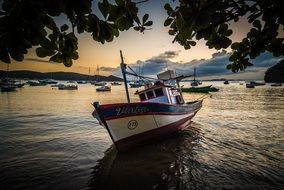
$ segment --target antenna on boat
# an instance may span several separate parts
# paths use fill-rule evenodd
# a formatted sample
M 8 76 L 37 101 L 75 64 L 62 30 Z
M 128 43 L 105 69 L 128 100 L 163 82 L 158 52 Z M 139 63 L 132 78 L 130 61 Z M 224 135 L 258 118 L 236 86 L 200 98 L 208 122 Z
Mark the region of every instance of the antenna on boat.
M 120 49 L 121 65 L 120 63 L 122 73 L 125 86 L 125 89 L 128 103 L 130 103 L 130 99 L 128 89 L 126 75 L 126 64 L 124 62 L 122 52 Z

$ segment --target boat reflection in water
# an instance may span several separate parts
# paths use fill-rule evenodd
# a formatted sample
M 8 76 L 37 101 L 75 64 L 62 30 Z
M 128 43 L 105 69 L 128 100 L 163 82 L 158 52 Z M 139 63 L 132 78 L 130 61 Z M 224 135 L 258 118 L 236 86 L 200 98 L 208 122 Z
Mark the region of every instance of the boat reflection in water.
M 90 189 L 125 189 L 123 190 L 132 189 L 171 189 L 169 188 L 180 189 L 187 188 L 193 185 L 194 180 L 189 183 L 190 179 L 193 178 L 191 165 L 194 165 L 192 152 L 194 144 L 193 142 L 199 139 L 198 130 L 194 128 L 190 128 L 189 130 L 182 131 L 170 138 L 158 142 L 154 144 L 150 144 L 145 146 L 139 147 L 139 149 L 132 149 L 126 152 L 118 153 L 114 147 L 112 147 L 105 152 L 105 156 L 98 163 L 94 168 L 89 185 Z

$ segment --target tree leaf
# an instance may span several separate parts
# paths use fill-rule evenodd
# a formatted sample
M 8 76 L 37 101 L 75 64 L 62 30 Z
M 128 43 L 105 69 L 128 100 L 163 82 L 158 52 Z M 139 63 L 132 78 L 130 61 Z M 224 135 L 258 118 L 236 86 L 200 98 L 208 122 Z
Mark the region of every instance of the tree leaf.
M 234 32 L 230 29 L 225 32 L 225 36 L 229 36 Z
M 261 30 L 261 22 L 258 20 L 256 20 L 253 22 L 253 26 L 257 28 L 259 30 Z
M 237 42 L 236 42 L 232 44 L 231 47 L 231 48 L 235 50 L 239 48 L 240 44 Z
M 164 26 L 169 26 L 173 21 L 173 19 L 171 18 L 167 18 L 164 23 Z
M 110 9 L 108 1 L 104 0 L 103 2 L 99 2 L 98 5 L 99 8 L 105 19 L 106 17 L 107 19 L 107 15 L 109 14 L 109 7 Z
M 169 35 L 175 35 L 175 31 L 174 30 L 170 30 L 168 31 Z
M 54 51 L 47 49 L 46 49 L 42 47 L 38 47 L 36 50 L 36 53 L 38 57 L 43 57 L 50 56 L 54 54 Z
M 146 24 L 145 22 L 143 26 L 152 26 L 153 25 L 153 21 L 147 21 Z
M 232 65 L 230 64 L 229 64 L 225 67 L 229 70 L 233 69 L 232 68 Z
M 1 47 L 0 50 L 0 60 L 6 63 L 11 63 L 11 62 L 7 49 L 3 47 Z
M 67 67 L 71 67 L 73 63 L 71 58 L 66 56 L 67 57 L 63 57 L 63 64 Z
M 188 41 L 188 42 L 191 46 L 195 46 L 196 44 L 196 42 L 194 41 Z
M 71 57 L 73 60 L 77 60 L 79 57 L 78 52 L 73 52 L 71 55 Z
M 61 32 L 63 32 L 69 29 L 69 26 L 66 24 L 65 24 L 60 27 Z
M 135 25 L 134 30 L 139 31 L 140 31 L 140 28 L 142 27 L 136 26 Z
M 145 14 L 142 19 L 142 20 L 144 24 L 148 19 L 149 18 L 149 14 Z
M 171 4 L 166 3 L 168 4 L 165 4 L 164 9 L 170 12 L 173 11 L 170 5 Z
M 63 62 L 63 58 L 61 53 L 58 53 L 54 55 L 49 59 L 49 61 L 58 63 L 62 63 Z

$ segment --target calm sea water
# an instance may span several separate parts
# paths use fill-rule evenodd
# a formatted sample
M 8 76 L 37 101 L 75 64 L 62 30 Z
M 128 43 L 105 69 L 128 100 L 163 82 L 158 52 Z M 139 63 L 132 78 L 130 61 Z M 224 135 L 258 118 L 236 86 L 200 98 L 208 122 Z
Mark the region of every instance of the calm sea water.
M 112 92 L 97 93 L 94 86 L 88 85 L 80 85 L 78 91 L 60 91 L 49 86 L 45 87 L 26 87 L 15 92 L 0 93 L 0 189 L 117 189 L 125 190 L 130 189 L 280 189 L 284 187 L 284 87 L 273 88 L 268 85 L 258 87 L 254 89 L 247 89 L 236 82 L 226 86 L 217 82 L 213 84 L 221 90 L 209 98 L 205 99 L 203 107 L 193 120 L 191 127 L 169 139 L 139 148 L 119 155 L 112 146 L 112 142 L 104 128 L 99 125 L 97 121 L 93 119 L 91 114 L 93 110 L 91 103 L 96 100 L 105 103 L 125 102 L 125 96 L 123 86 L 112 86 Z M 203 94 L 185 94 L 185 100 L 199 99 Z M 131 89 L 131 95 L 136 90 Z

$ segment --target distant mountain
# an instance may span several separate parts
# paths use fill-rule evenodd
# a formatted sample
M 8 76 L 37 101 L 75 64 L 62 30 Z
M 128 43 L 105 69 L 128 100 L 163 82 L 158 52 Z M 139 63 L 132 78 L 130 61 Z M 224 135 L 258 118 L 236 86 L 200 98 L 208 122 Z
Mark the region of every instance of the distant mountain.
M 265 76 L 264 78 L 265 82 L 276 82 L 283 83 L 284 81 L 284 60 L 281 61 L 275 65 L 271 67 L 265 72 Z
M 108 76 L 101 76 L 99 75 L 91 76 L 83 74 L 68 72 L 51 72 L 45 73 L 30 71 L 9 71 L 8 76 L 11 78 L 31 79 L 52 79 L 50 78 L 57 80 L 77 80 L 75 81 L 84 80 L 90 80 L 109 81 L 122 81 L 124 80 L 120 78 L 112 75 Z M 2 70 L 1 72 L 0 70 L 0 77 L 5 77 L 7 76 L 7 72 Z

